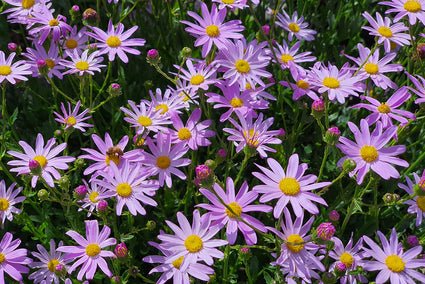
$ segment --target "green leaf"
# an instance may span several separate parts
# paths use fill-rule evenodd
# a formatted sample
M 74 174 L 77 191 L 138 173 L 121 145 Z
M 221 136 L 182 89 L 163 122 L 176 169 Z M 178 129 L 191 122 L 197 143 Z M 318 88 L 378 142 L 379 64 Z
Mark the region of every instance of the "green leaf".
M 9 118 L 8 124 L 11 126 L 13 125 L 17 118 L 18 114 L 18 108 L 15 108 L 14 112 L 13 113 Z

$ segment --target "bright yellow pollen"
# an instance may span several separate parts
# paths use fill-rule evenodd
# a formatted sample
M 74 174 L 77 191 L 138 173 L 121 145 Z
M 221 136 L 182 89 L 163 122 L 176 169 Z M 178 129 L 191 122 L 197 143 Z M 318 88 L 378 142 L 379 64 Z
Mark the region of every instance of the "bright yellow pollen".
M 65 46 L 69 49 L 73 49 L 77 47 L 78 46 L 78 42 L 74 39 L 67 39 L 65 42 Z
M 396 49 L 397 45 L 395 42 L 390 41 L 390 49 L 392 50 Z
M 421 10 L 421 4 L 417 1 L 406 1 L 404 5 L 404 9 L 408 11 L 409 12 L 415 13 Z
M 189 252 L 193 253 L 197 252 L 202 249 L 203 245 L 202 239 L 199 236 L 195 235 L 191 235 L 186 238 L 185 243 L 184 243 L 186 248 Z
M 52 19 L 49 21 L 49 25 L 52 27 L 59 25 L 59 21 L 56 19 Z
M 212 37 L 216 37 L 220 34 L 220 30 L 219 30 L 218 26 L 214 25 L 210 25 L 206 27 L 206 32 L 208 36 Z
M 111 47 L 113 48 L 117 47 L 121 45 L 121 40 L 116 36 L 111 36 L 106 40 L 106 44 Z
M 75 125 L 77 121 L 76 120 L 74 116 L 71 116 L 65 119 L 65 124 L 70 125 L 68 126 L 72 126 Z
M 234 2 L 234 0 L 222 0 L 222 3 L 227 4 L 233 4 Z
M 247 82 L 246 85 L 246 89 L 252 89 L 252 88 L 251 84 Z
M 389 269 L 393 272 L 399 273 L 403 271 L 405 267 L 405 264 L 402 258 L 396 255 L 390 255 L 386 257 L 385 262 L 388 268 Z
M 100 201 L 95 199 L 98 197 L 99 193 L 97 192 L 92 192 L 91 194 L 90 192 L 89 199 L 92 203 L 96 203 Z
M 392 37 L 393 33 L 390 28 L 384 27 L 386 26 L 382 26 L 378 28 L 378 32 L 383 36 L 388 38 Z
M 297 234 L 292 234 L 287 238 L 287 242 L 290 243 L 294 243 L 296 244 L 304 242 L 303 238 Z M 288 243 L 288 248 L 291 252 L 296 253 L 300 252 L 303 248 L 304 246 L 303 244 L 297 245 L 289 245 Z
M 87 244 L 85 251 L 88 256 L 93 257 L 99 254 L 101 250 L 100 246 L 98 244 L 92 243 L 88 245 Z
M 252 147 L 257 147 L 259 143 L 258 139 L 257 141 L 258 135 L 258 133 L 253 129 L 249 129 L 249 131 L 244 131 L 244 133 L 243 134 L 247 141 L 247 144 Z
M 138 121 L 142 126 L 147 127 L 151 125 L 152 124 L 152 120 L 148 117 L 144 116 L 139 116 L 138 119 Z
M 178 138 L 181 140 L 186 140 L 190 139 L 192 135 L 191 134 L 190 130 L 187 128 L 181 128 L 178 132 Z
M 35 3 L 35 1 L 33 0 L 23 0 L 21 3 L 23 9 L 28 9 L 32 7 Z
M 158 111 L 156 110 L 162 109 L 162 112 L 160 113 L 161 115 L 166 113 L 168 110 L 169 109 L 167 105 L 165 104 L 158 104 L 160 105 L 156 106 L 155 110 Z
M 56 267 L 59 263 L 60 262 L 56 259 L 51 259 L 47 264 L 47 266 L 49 270 L 49 271 L 54 272 L 55 272 L 55 269 Z
M 0 211 L 6 211 L 8 209 L 9 205 L 9 201 L 7 199 L 1 198 L 0 201 Z
M 338 80 L 334 78 L 329 77 L 325 77 L 323 80 L 323 85 L 329 88 L 336 89 L 334 88 L 339 88 L 340 86 L 340 84 Z
M 47 160 L 44 156 L 40 155 L 38 155 L 34 157 L 33 160 L 37 161 L 43 169 L 47 164 L 48 162 Z
M 171 162 L 168 156 L 161 156 L 157 158 L 156 165 L 161 169 L 165 169 L 169 168 L 169 167 L 171 163 Z
M 5 260 L 5 255 L 1 253 L 0 254 L 0 264 L 2 264 Z
M 381 105 L 376 109 L 381 113 L 389 113 L 391 112 L 390 108 L 387 103 L 381 103 Z
M 181 257 L 177 259 L 172 262 L 173 266 L 177 269 L 179 269 L 181 265 L 184 258 L 184 256 L 181 256 Z
M 350 268 L 352 265 L 354 260 L 351 254 L 350 254 L 346 252 L 344 252 L 340 257 L 340 261 L 345 264 L 347 268 Z
M 192 77 L 190 81 L 191 84 L 194 85 L 198 85 L 202 84 L 205 80 L 204 76 L 200 75 L 196 75 Z
M 300 28 L 296 23 L 290 23 L 288 27 L 291 31 L 295 33 L 299 32 Z
M 281 59 L 282 62 L 286 64 L 289 62 L 287 61 L 294 61 L 294 59 L 291 55 L 287 54 L 283 54 L 280 59 Z
M 120 164 L 120 157 L 117 155 L 106 155 L 105 162 L 109 167 L 110 164 L 111 159 L 117 166 Z
M 297 87 L 305 90 L 308 88 L 309 88 L 309 83 L 305 82 L 307 81 L 302 80 L 298 80 L 296 83 Z
M 55 64 L 54 60 L 50 59 L 45 59 L 46 64 L 51 70 L 55 65 Z
M 231 102 L 230 100 L 230 105 L 235 108 L 238 108 L 243 106 L 243 100 L 239 98 L 232 98 Z
M 293 196 L 298 194 L 300 190 L 300 186 L 298 182 L 297 182 L 295 178 L 285 177 L 287 178 L 283 178 L 279 183 L 279 187 L 282 192 L 286 195 L 288 195 Z
M 365 64 L 364 68 L 366 72 L 372 75 L 377 74 L 379 71 L 379 66 L 377 64 L 371 63 L 370 62 Z
M 370 163 L 371 162 L 375 161 L 378 157 L 378 152 L 376 148 L 374 146 L 364 145 L 360 150 L 360 154 L 363 160 Z
M 423 196 L 419 196 L 416 201 L 418 208 L 422 210 L 424 213 L 425 211 L 425 197 Z
M 228 209 L 226 207 L 225 211 L 228 217 L 232 218 L 239 217 L 241 215 L 242 211 L 242 207 L 236 202 L 232 202 L 228 204 L 227 204 L 232 210 L 236 215 L 236 216 Z
M 118 195 L 125 198 L 131 195 L 132 191 L 132 187 L 127 183 L 121 183 L 116 187 L 117 193 Z
M 189 100 L 190 99 L 188 95 L 182 92 L 182 93 L 179 94 L 179 96 L 184 96 L 183 101 L 185 102 Z
M 75 66 L 78 69 L 82 71 L 84 71 L 88 69 L 89 67 L 89 63 L 85 61 L 79 61 L 81 62 L 77 62 Z
M 5 76 L 9 75 L 9 73 L 10 75 L 12 71 L 10 66 L 4 65 L 2 66 L 0 66 L 0 75 Z
M 242 60 L 238 60 L 235 64 L 236 70 L 240 73 L 245 73 L 249 72 L 250 68 L 250 67 L 249 63 L 245 60 L 241 59 Z

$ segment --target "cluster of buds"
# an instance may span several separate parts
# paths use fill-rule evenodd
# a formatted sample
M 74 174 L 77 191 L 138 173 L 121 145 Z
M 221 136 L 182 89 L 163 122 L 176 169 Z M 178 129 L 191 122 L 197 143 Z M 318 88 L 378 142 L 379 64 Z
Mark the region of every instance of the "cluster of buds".
M 382 198 L 385 204 L 390 205 L 388 204 L 393 204 L 398 201 L 400 200 L 400 195 L 397 194 L 387 193 L 382 197 L 384 198 Z

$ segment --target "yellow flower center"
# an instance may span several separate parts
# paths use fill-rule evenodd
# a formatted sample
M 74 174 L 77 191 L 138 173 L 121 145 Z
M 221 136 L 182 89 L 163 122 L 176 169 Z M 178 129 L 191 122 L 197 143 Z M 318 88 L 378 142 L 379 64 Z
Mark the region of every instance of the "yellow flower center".
M 390 108 L 387 103 L 381 103 L 381 105 L 376 109 L 381 113 L 389 113 L 391 112 Z
M 156 106 L 155 110 L 158 111 L 156 110 L 162 109 L 161 113 L 160 113 L 161 115 L 166 113 L 168 110 L 169 109 L 167 105 L 165 104 L 158 104 L 160 105 Z
M 389 269 L 393 272 L 399 273 L 403 271 L 405 267 L 405 262 L 404 264 L 403 259 L 396 255 L 390 255 L 386 257 L 385 262 L 385 263 Z
M 249 72 L 250 68 L 250 67 L 249 63 L 245 60 L 241 59 L 242 60 L 238 60 L 235 64 L 236 70 L 241 73 L 245 73 Z
M 5 255 L 2 253 L 0 253 L 0 264 L 2 264 L 5 260 Z
M 99 245 L 95 243 L 90 243 L 92 244 L 87 245 L 85 251 L 88 256 L 93 257 L 99 254 L 101 250 L 100 246 Z
M 370 163 L 371 162 L 375 161 L 378 157 L 378 152 L 376 148 L 374 146 L 364 145 L 360 150 L 360 154 L 363 160 Z
M 222 3 L 227 4 L 233 4 L 234 2 L 234 0 L 222 0 Z
M 12 71 L 10 66 L 4 65 L 2 66 L 0 66 L 0 75 L 5 76 L 9 75 L 9 73 L 10 75 Z
M 109 166 L 110 164 L 111 159 L 117 166 L 120 164 L 120 157 L 117 155 L 107 155 L 105 159 L 105 163 Z
M 379 68 L 377 64 L 372 63 L 369 63 L 365 64 L 364 68 L 366 72 L 372 75 L 377 74 L 379 72 Z
M 49 25 L 52 27 L 59 25 L 59 21 L 56 19 L 52 19 L 49 21 Z
M 322 83 L 323 83 L 323 85 L 329 88 L 336 89 L 334 88 L 339 88 L 340 86 L 340 84 L 338 80 L 334 78 L 329 77 L 325 77 Z
M 246 89 L 252 89 L 252 88 L 251 84 L 247 82 L 246 85 Z
M 121 40 L 116 36 L 111 36 L 106 40 L 106 44 L 111 47 L 113 48 L 117 47 L 121 45 Z
M 286 64 L 289 62 L 287 61 L 294 61 L 294 59 L 291 55 L 287 54 L 283 54 L 281 57 L 281 61 Z
M 49 270 L 49 271 L 54 272 L 56 267 L 59 263 L 60 262 L 56 259 L 52 259 L 48 262 L 47 266 Z
M 0 211 L 6 211 L 8 209 L 9 205 L 9 201 L 7 199 L 1 198 L 0 201 Z
M 45 59 L 46 64 L 51 70 L 55 65 L 55 64 L 54 60 L 50 59 Z
M 179 96 L 184 96 L 183 101 L 185 102 L 189 100 L 190 99 L 188 95 L 182 92 L 182 93 L 179 94 Z
M 232 202 L 226 205 L 232 209 L 232 210 L 236 215 L 236 216 L 228 209 L 226 207 L 225 213 L 226 211 L 227 216 L 231 218 L 239 217 L 241 215 L 242 211 L 242 207 L 236 202 Z
M 425 211 L 425 197 L 423 196 L 419 196 L 416 201 L 418 208 L 422 210 L 424 213 Z
M 390 28 L 384 27 L 386 26 L 382 26 L 378 28 L 378 33 L 385 37 L 389 38 L 392 37 L 393 33 Z
M 404 9 L 408 11 L 409 12 L 415 13 L 421 10 L 421 4 L 417 1 L 406 1 L 404 5 Z
M 350 254 L 346 252 L 344 252 L 340 257 L 340 261 L 345 264 L 347 268 L 350 268 L 352 265 L 354 260 L 351 254 Z
M 190 139 L 192 135 L 191 134 L 190 130 L 187 128 L 181 128 L 178 132 L 178 138 L 181 140 L 186 140 Z
M 184 243 L 186 248 L 189 252 L 193 253 L 197 252 L 202 249 L 203 245 L 202 239 L 199 236 L 195 235 L 191 235 L 186 238 L 185 243 Z
M 161 156 L 157 158 L 156 165 L 161 169 L 166 169 L 170 166 L 171 162 L 168 156 Z
M 184 256 L 181 256 L 181 257 L 177 259 L 172 262 L 173 266 L 177 269 L 179 269 L 181 265 L 184 258 Z
M 191 82 L 192 85 L 199 85 L 204 82 L 205 78 L 204 80 L 204 76 L 200 75 L 196 75 L 192 77 L 190 82 Z
M 66 124 L 70 126 L 71 126 L 75 125 L 77 121 L 76 120 L 74 116 L 69 116 L 71 117 L 66 118 L 65 123 Z
M 296 23 L 290 23 L 288 27 L 291 31 L 295 33 L 299 32 L 300 28 Z
M 131 186 L 127 183 L 121 183 L 116 187 L 117 193 L 118 195 L 125 198 L 131 195 L 132 191 L 132 190 Z
M 144 116 L 139 116 L 138 119 L 138 121 L 142 126 L 147 127 L 151 125 L 152 124 L 152 120 L 148 117 Z
M 92 192 L 91 194 L 90 192 L 89 199 L 92 203 L 96 203 L 100 201 L 95 199 L 99 196 L 99 193 L 97 192 Z
M 65 46 L 69 49 L 73 49 L 77 47 L 78 46 L 78 42 L 74 39 L 67 39 L 65 42 Z
M 47 164 L 48 162 L 47 160 L 44 156 L 40 155 L 38 155 L 34 157 L 33 160 L 37 161 L 43 169 Z
M 303 238 L 297 234 L 293 234 L 289 236 L 287 240 L 288 243 L 292 243 L 296 244 L 304 242 Z M 300 252 L 303 248 L 304 245 L 303 244 L 297 245 L 292 245 L 288 244 L 288 248 L 291 252 L 296 253 Z
M 296 83 L 297 87 L 305 90 L 309 87 L 309 83 L 305 82 L 307 81 L 302 80 L 298 80 Z
M 206 27 L 206 32 L 208 36 L 212 37 L 216 37 L 220 34 L 220 30 L 219 30 L 218 26 L 214 25 L 210 25 Z
M 288 195 L 293 196 L 298 194 L 300 190 L 300 186 L 298 182 L 297 182 L 295 178 L 285 177 L 287 178 L 283 178 L 279 183 L 279 189 L 286 195 Z
M 397 45 L 395 42 L 390 41 L 390 49 L 392 50 L 396 49 Z
M 82 71 L 84 71 L 88 69 L 89 67 L 89 63 L 85 61 L 79 61 L 81 62 L 77 62 L 75 66 L 78 69 Z
M 243 135 L 247 140 L 247 144 L 252 147 L 257 147 L 259 143 L 257 139 L 258 137 L 258 133 L 253 129 L 248 130 L 250 131 L 244 131 Z
M 243 106 L 243 100 L 239 98 L 232 98 L 231 102 L 230 100 L 230 105 L 235 108 L 238 108 Z
M 33 0 L 22 0 L 21 4 L 23 9 L 28 9 L 32 7 L 35 3 L 35 1 Z

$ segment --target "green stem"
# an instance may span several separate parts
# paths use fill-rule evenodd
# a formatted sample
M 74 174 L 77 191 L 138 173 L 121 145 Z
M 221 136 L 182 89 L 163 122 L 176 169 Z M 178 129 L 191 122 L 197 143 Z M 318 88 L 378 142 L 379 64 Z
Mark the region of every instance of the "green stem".
M 63 96 L 68 100 L 74 104 L 78 104 L 77 103 L 74 99 L 71 98 L 59 89 L 56 85 L 52 79 L 47 76 L 44 77 L 49 81 L 49 82 L 55 91 L 59 93 Z
M 121 23 L 131 12 L 135 9 L 137 5 L 141 0 L 137 0 L 127 13 L 121 17 L 118 23 Z
M 16 179 L 14 178 L 3 163 L 0 157 L 0 166 L 1 170 L 5 173 L 12 182 L 17 183 Z
M 230 245 L 226 245 L 225 251 L 224 254 L 223 272 L 223 279 L 224 283 L 228 283 L 228 267 L 230 251 Z
M 245 153 L 244 160 L 243 159 L 242 164 L 238 174 L 234 182 L 235 186 L 241 177 L 243 172 L 250 157 L 247 153 Z
M 106 76 L 104 80 L 103 84 L 98 92 L 94 100 L 95 103 L 98 98 L 103 92 L 108 82 L 109 77 L 112 69 L 112 64 L 110 61 L 108 64 L 108 68 Z M 90 109 L 94 108 L 93 107 L 93 105 L 90 105 Z
M 328 146 L 330 145 L 326 145 L 325 152 L 324 150 L 324 155 L 322 161 L 319 173 L 319 175 L 316 182 L 319 182 L 322 176 L 326 161 L 329 154 L 330 147 Z

